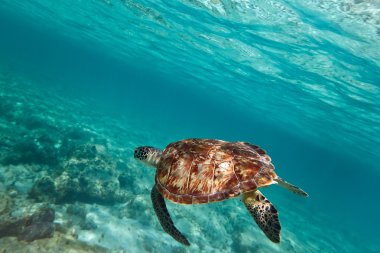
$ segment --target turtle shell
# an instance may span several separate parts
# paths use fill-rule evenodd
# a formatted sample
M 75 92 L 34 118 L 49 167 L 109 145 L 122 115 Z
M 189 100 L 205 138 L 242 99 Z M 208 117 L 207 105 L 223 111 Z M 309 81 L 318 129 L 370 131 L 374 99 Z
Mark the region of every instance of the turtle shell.
M 257 146 L 244 142 L 228 142 L 220 140 L 208 139 L 187 139 L 169 144 L 165 149 L 157 166 L 156 183 L 158 189 L 164 197 L 174 202 L 184 204 L 198 204 L 221 201 L 227 199 L 240 195 L 242 193 L 254 190 L 260 187 L 269 185 L 273 183 L 273 179 L 276 175 L 270 158 L 265 151 Z

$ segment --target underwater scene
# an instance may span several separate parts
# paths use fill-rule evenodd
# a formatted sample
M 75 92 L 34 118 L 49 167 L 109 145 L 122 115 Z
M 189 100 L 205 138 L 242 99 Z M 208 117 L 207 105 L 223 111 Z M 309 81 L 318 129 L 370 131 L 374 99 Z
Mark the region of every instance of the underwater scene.
M 237 252 L 245 253 L 294 252 L 304 253 L 325 252 L 380 252 L 380 202 L 380 2 L 376 0 L 267 0 L 64 0 L 0 0 L 0 253 L 27 252 L 111 252 L 115 253 L 134 252 Z

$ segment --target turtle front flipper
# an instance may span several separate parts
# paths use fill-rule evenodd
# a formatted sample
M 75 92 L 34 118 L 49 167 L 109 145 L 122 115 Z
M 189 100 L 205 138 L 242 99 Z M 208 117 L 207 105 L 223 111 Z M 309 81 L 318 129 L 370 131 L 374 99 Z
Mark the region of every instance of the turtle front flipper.
M 258 191 L 253 191 L 242 194 L 242 200 L 250 213 L 258 225 L 265 234 L 272 242 L 279 243 L 280 241 L 280 233 L 281 227 L 278 216 L 278 212 L 271 202 L 267 199 L 264 196 L 261 192 L 257 190 Z
M 160 223 L 164 230 L 166 232 L 179 242 L 187 246 L 191 245 L 190 244 L 184 235 L 175 227 L 173 222 L 167 209 L 166 204 L 164 199 L 160 193 L 157 189 L 156 185 L 154 185 L 151 191 L 151 198 L 155 212 L 158 218 Z
M 283 179 L 279 177 L 278 177 L 274 179 L 278 184 L 279 185 L 298 195 L 300 196 L 307 197 L 308 197 L 308 194 L 300 188 L 296 186 L 291 184 Z

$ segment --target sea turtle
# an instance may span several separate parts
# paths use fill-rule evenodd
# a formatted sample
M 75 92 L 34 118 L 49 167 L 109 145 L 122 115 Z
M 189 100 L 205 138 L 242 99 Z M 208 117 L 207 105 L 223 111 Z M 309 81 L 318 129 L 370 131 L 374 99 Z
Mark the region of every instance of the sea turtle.
M 151 199 L 158 219 L 164 230 L 176 240 L 185 245 L 190 245 L 189 241 L 175 226 L 166 207 L 165 198 L 180 204 L 202 204 L 221 201 L 241 195 L 242 201 L 258 225 L 269 239 L 276 243 L 280 243 L 280 232 L 281 228 L 276 208 L 271 203 L 257 188 L 277 184 L 301 196 L 309 196 L 303 190 L 287 182 L 276 175 L 271 159 L 264 150 L 257 146 L 246 142 L 230 142 L 212 139 L 185 139 L 168 145 L 163 151 L 153 147 L 147 146 L 135 148 L 134 157 L 143 162 L 156 168 L 155 184 L 151 191 Z

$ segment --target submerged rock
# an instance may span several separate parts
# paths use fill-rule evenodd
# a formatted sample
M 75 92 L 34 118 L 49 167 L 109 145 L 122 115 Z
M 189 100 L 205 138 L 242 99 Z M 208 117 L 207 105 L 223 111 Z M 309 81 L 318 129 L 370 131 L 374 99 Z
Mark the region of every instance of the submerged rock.
M 56 189 L 55 184 L 51 177 L 47 176 L 39 179 L 35 182 L 32 188 L 29 193 L 29 197 L 33 198 L 40 202 L 48 202 L 52 199 L 55 198 L 56 193 Z
M 130 183 L 130 179 L 128 174 L 126 173 L 121 173 L 118 177 L 120 187 L 122 188 L 126 188 Z
M 20 240 L 22 240 L 30 242 L 39 239 L 50 237 L 54 234 L 54 223 L 55 213 L 54 209 L 50 208 L 42 208 L 33 215 L 19 218 L 5 218 L 2 220 L 0 220 L 0 238 L 3 237 L 12 236 L 16 237 Z
M 6 194 L 4 193 L 0 193 L 0 215 L 2 215 L 10 211 L 11 208 L 13 203 L 12 199 Z
M 40 178 L 34 184 L 28 195 L 38 201 L 44 202 L 51 201 L 58 203 L 71 203 L 77 201 L 89 203 L 112 204 L 125 201 L 127 197 L 127 193 L 125 189 L 127 181 L 121 179 L 122 187 L 120 185 L 120 178 L 117 169 L 117 162 L 111 157 L 106 155 L 104 146 L 100 145 L 87 144 L 76 148 L 71 153 L 71 155 L 63 165 L 63 172 L 55 178 L 47 177 Z
M 5 165 L 32 164 L 49 165 L 53 166 L 58 164 L 58 154 L 57 150 L 53 147 L 53 140 L 47 137 L 42 137 L 35 138 L 34 136 L 26 136 L 14 141 L 10 146 L 6 156 L 0 162 Z M 41 136 L 44 136 L 45 133 L 41 133 Z
M 24 240 L 30 242 L 39 239 L 50 237 L 54 234 L 54 224 L 53 222 L 55 217 L 55 213 L 53 209 L 49 208 L 45 208 L 36 213 L 29 217 L 25 220 L 25 226 L 21 232 L 18 236 L 18 240 Z
M 86 230 L 93 230 L 97 228 L 97 224 L 96 223 L 93 219 L 94 218 L 88 217 L 87 216 L 84 220 L 83 219 L 79 225 L 81 229 Z

